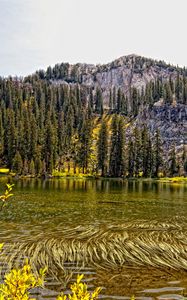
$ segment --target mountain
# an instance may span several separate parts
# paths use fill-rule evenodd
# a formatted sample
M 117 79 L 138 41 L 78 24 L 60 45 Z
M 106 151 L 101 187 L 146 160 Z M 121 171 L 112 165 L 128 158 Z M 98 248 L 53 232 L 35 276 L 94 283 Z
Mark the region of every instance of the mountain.
M 55 65 L 54 68 L 48 67 L 47 72 L 39 71 L 38 73 L 41 79 L 45 78 L 56 84 L 60 84 L 64 82 L 73 84 L 78 83 L 96 90 L 97 87 L 101 88 L 105 108 L 109 108 L 110 91 L 114 88 L 118 91 L 119 87 L 123 93 L 129 96 L 131 88 L 134 87 L 140 91 L 145 88 L 147 83 L 160 79 L 161 81 L 174 80 L 176 79 L 178 73 L 185 76 L 187 75 L 187 70 L 176 67 L 161 61 L 150 59 L 133 54 L 133 55 L 124 56 L 110 63 L 103 65 L 98 65 L 96 66 L 88 64 L 80 64 L 80 63 L 73 65 L 65 63 Z M 131 106 L 130 100 L 128 104 L 130 108 Z
M 163 83 L 170 81 L 177 81 L 177 77 L 180 76 L 186 78 L 187 74 L 187 70 L 168 64 L 163 61 L 158 61 L 133 54 L 131 55 L 121 57 L 110 63 L 103 65 L 78 64 L 72 65 L 67 63 L 65 64 L 57 64 L 54 68 L 48 67 L 47 72 L 39 71 L 38 73 L 42 79 L 50 80 L 51 83 L 56 85 L 64 83 L 71 84 L 78 84 L 91 88 L 95 96 L 98 88 L 101 90 L 103 99 L 104 109 L 109 110 L 111 109 L 110 101 L 111 95 L 119 90 L 127 97 L 127 111 L 133 114 L 133 106 L 131 94 L 132 92 L 132 88 L 136 88 L 140 94 L 143 89 L 144 91 L 149 83 L 159 81 Z M 186 100 L 181 103 L 180 99 L 176 99 L 175 91 L 170 91 L 171 95 L 170 107 L 164 103 L 163 98 L 158 96 L 152 100 L 155 103 L 151 109 L 147 110 L 144 105 L 139 107 L 139 115 L 135 123 L 141 125 L 141 121 L 146 121 L 149 127 L 152 131 L 156 128 L 160 129 L 163 139 L 170 143 L 176 143 L 176 145 L 187 144 L 187 113 Z M 115 110 L 114 104 L 113 109 Z
M 187 70 L 154 60 L 135 55 L 127 55 L 105 65 L 76 64 L 62 63 L 37 72 L 22 79 L 14 78 L 0 78 L 0 164 L 6 166 L 20 174 L 42 174 L 65 170 L 69 173 L 71 169 L 75 173 L 81 170 L 85 173 L 97 174 L 101 172 L 110 176 L 137 176 L 142 173 L 144 177 L 157 176 L 158 172 L 169 175 L 187 173 Z

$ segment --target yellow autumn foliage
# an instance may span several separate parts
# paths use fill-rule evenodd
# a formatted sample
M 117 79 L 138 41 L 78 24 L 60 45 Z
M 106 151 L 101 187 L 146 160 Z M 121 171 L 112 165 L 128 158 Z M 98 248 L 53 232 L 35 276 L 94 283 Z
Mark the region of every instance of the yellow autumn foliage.
M 41 269 L 39 273 L 39 276 L 35 276 L 32 271 L 30 266 L 27 261 L 26 264 L 20 269 L 13 269 L 6 275 L 5 276 L 4 283 L 0 285 L 0 300 L 26 300 L 31 299 L 29 296 L 29 290 L 35 287 L 42 286 L 44 281 L 45 269 Z
M 39 276 L 35 276 L 32 271 L 30 266 L 28 262 L 20 269 L 14 269 L 10 271 L 7 275 L 5 275 L 4 283 L 0 285 L 0 300 L 35 300 L 34 298 L 30 298 L 30 292 L 29 294 L 30 289 L 43 286 L 45 273 L 45 269 L 40 270 Z M 70 287 L 72 294 L 66 295 L 62 294 L 57 297 L 57 300 L 96 300 L 102 288 L 97 288 L 92 292 L 90 292 L 86 289 L 88 288 L 86 284 L 81 282 L 83 275 L 78 275 L 76 283 L 72 284 Z
M 72 294 L 66 295 L 63 294 L 63 293 L 57 297 L 57 300 L 93 300 L 97 299 L 99 294 L 101 290 L 101 288 L 100 287 L 96 288 L 93 292 L 90 292 L 86 289 L 88 288 L 86 284 L 87 283 L 82 283 L 81 280 L 82 280 L 84 275 L 83 274 L 77 276 L 77 280 L 76 283 L 72 284 L 70 287 Z
M 13 196 L 13 194 L 11 192 L 13 188 L 14 184 L 6 184 L 6 189 L 3 195 L 0 196 L 0 201 L 2 201 L 3 205 L 2 203 L 1 210 L 6 204 L 6 203 L 9 199 L 9 198 Z

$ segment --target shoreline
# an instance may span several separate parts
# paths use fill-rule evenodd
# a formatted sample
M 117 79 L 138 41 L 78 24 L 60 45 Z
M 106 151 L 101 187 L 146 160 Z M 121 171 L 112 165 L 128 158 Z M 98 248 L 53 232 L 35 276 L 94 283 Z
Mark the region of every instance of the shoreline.
M 88 174 L 80 175 L 68 175 L 68 174 L 60 176 L 52 175 L 39 176 L 29 175 L 19 175 L 5 174 L 1 173 L 0 175 L 0 179 L 2 177 L 7 177 L 12 178 L 17 180 L 22 179 L 39 179 L 43 180 L 56 179 L 74 179 L 81 180 L 85 179 L 96 180 L 109 180 L 128 181 L 138 181 L 151 182 L 151 181 L 163 183 L 174 183 L 172 184 L 179 183 L 187 183 L 187 177 L 182 176 L 180 177 L 170 177 L 154 178 L 150 178 L 136 177 L 131 178 L 121 177 L 104 177 L 97 175 L 86 175 Z

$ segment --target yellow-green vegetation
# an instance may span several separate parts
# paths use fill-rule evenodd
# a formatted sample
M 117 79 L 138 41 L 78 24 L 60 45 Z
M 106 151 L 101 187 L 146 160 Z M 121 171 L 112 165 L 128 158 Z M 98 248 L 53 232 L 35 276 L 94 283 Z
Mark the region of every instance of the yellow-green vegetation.
M 57 177 L 73 177 L 81 179 L 81 178 L 94 177 L 94 175 L 90 173 L 84 173 L 80 172 L 80 174 L 76 169 L 76 171 L 75 173 L 71 167 L 70 171 L 66 170 L 63 172 L 64 171 L 59 171 L 55 170 L 53 171 L 52 176 Z
M 0 196 L 0 201 L 2 201 L 3 205 L 2 203 L 1 210 L 2 210 L 5 205 L 6 205 L 8 200 L 10 200 L 8 199 L 14 195 L 11 193 L 11 192 L 14 185 L 15 184 L 6 184 L 6 189 L 3 195 Z
M 95 118 L 94 123 L 94 125 L 92 133 L 93 140 L 97 140 L 99 135 L 99 131 L 101 127 L 102 121 L 103 119 L 106 123 L 109 130 L 110 129 L 112 121 L 112 115 L 103 114 L 102 118 Z
M 26 263 L 22 268 L 18 269 L 12 269 L 9 273 L 5 275 L 4 283 L 0 285 L 0 300 L 25 300 L 30 299 L 29 296 L 29 290 L 36 287 L 41 286 L 43 285 L 44 281 L 45 271 L 47 270 L 43 269 L 42 268 L 39 272 L 39 276 L 34 275 L 31 269 L 31 266 L 30 266 L 27 261 Z
M 57 297 L 57 300 L 94 300 L 98 298 L 99 292 L 100 294 L 101 289 L 102 288 L 98 287 L 92 292 L 89 292 L 86 284 L 81 282 L 81 279 L 82 281 L 84 275 L 83 274 L 77 276 L 77 280 L 76 283 L 72 284 L 70 287 L 72 294 L 66 295 L 63 294 L 63 293 Z
M 170 177 L 172 178 L 168 177 L 164 177 L 159 179 L 160 182 L 164 182 L 175 183 L 187 183 L 187 177 L 182 176 L 180 177 Z
M 26 261 L 26 264 L 22 268 L 18 269 L 13 269 L 5 276 L 4 283 L 0 285 L 0 300 L 26 300 L 30 299 L 35 300 L 34 298 L 30 298 L 30 290 L 36 287 L 42 287 L 44 284 L 44 280 L 46 269 L 40 269 L 38 277 L 33 273 L 30 265 Z M 93 300 L 97 299 L 102 288 L 98 287 L 92 292 L 89 292 L 86 283 L 82 283 L 83 275 L 78 275 L 76 283 L 75 283 L 70 286 L 71 294 L 65 295 L 62 292 L 57 298 L 57 300 Z
M 0 168 L 0 174 L 8 174 L 10 170 L 7 168 Z

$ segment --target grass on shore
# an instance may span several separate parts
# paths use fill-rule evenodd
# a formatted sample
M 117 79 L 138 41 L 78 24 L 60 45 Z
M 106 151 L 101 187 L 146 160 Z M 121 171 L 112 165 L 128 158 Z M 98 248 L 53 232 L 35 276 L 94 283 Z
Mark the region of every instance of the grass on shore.
M 75 173 L 72 171 L 73 172 L 69 171 L 71 172 L 63 171 L 65 172 L 59 171 L 55 171 L 57 170 L 53 171 L 52 175 L 55 177 L 68 177 L 83 178 L 94 178 L 95 176 L 94 174 L 88 173 L 80 173 L 82 172 L 78 173 L 78 172 Z
M 182 176 L 180 177 L 167 177 L 159 178 L 159 181 L 162 182 L 177 183 L 187 183 L 187 177 Z
M 0 174 L 8 174 L 10 170 L 7 168 L 0 168 Z

